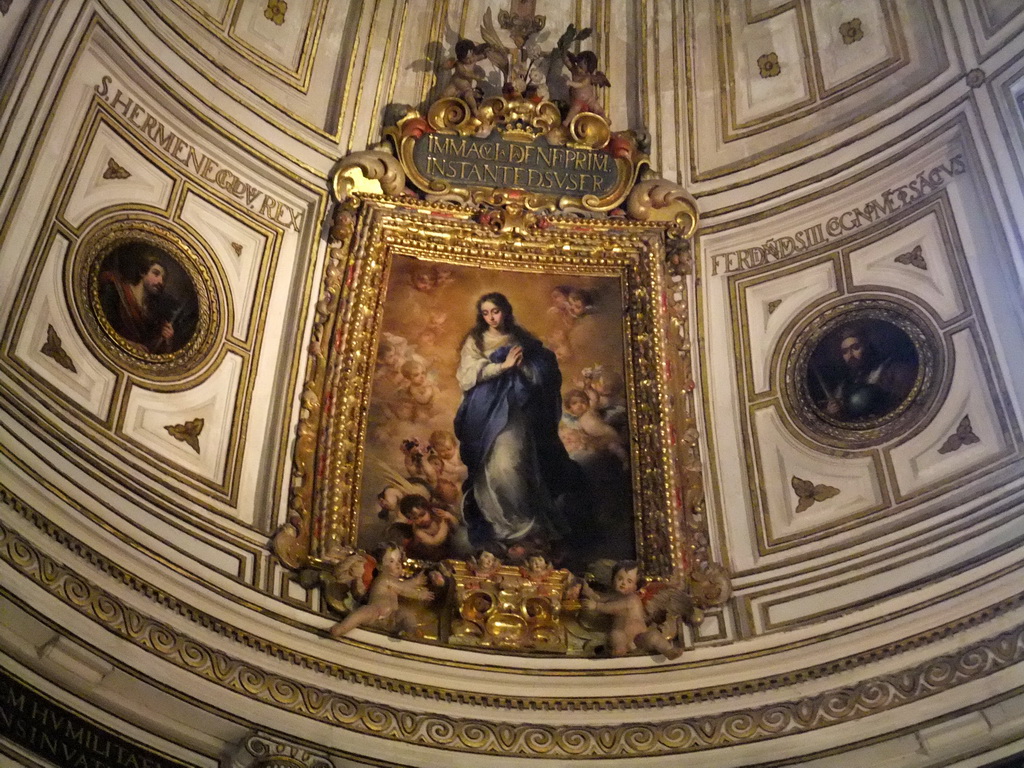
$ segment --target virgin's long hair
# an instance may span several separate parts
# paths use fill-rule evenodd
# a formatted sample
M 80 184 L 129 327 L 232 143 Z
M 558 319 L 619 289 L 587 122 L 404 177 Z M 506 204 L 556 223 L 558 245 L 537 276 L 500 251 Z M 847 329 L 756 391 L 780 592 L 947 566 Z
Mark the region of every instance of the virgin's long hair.
M 483 318 L 481 312 L 483 303 L 490 302 L 496 306 L 502 313 L 502 321 L 497 330 L 512 336 L 518 344 L 526 348 L 536 345 L 541 346 L 540 340 L 516 322 L 512 306 L 504 294 L 497 292 L 491 292 L 480 297 L 476 303 L 476 322 L 461 342 L 460 348 L 465 344 L 465 340 L 472 337 L 479 351 L 483 352 L 483 335 L 489 327 Z

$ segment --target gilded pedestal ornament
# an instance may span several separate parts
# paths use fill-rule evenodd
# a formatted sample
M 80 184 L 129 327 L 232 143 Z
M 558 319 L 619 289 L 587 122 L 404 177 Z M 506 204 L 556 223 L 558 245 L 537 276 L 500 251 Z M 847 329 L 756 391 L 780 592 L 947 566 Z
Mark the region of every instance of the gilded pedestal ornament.
M 649 162 L 636 132 L 612 133 L 598 102 L 598 87 L 607 84 L 592 53 L 570 51 L 591 33 L 571 27 L 544 56 L 528 43 L 544 19 L 499 15 L 499 24 L 513 42 L 505 43 L 487 12 L 482 43 L 461 40 L 448 67 L 452 75 L 424 114 L 409 110 L 384 131 L 395 154 L 377 148 L 340 159 L 329 179 L 336 205 L 322 290 L 312 331 L 296 446 L 288 520 L 273 538 L 274 552 L 308 586 L 320 585 L 327 609 L 344 617 L 330 632 L 339 639 L 361 627 L 413 639 L 500 652 L 584 655 L 651 653 L 674 659 L 683 650 L 683 623 L 694 624 L 731 595 L 727 571 L 712 561 L 705 519 L 689 328 L 690 242 L 699 218 L 693 198 L 674 183 L 652 178 L 635 183 Z M 500 67 L 500 94 L 482 93 L 484 59 Z M 632 579 L 632 592 L 618 589 L 623 572 Z M 544 77 L 568 67 L 571 79 Z

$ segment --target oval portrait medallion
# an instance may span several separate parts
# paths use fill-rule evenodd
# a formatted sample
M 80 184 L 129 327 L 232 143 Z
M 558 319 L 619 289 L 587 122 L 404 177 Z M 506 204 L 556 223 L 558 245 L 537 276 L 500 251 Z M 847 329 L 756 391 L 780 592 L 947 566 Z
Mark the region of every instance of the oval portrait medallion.
M 162 225 L 140 218 L 103 223 L 82 240 L 76 263 L 76 296 L 89 332 L 100 348 L 120 366 L 139 374 L 163 378 L 187 372 L 207 357 L 216 333 L 220 314 L 210 270 L 195 248 Z
M 843 303 L 809 319 L 796 337 L 786 363 L 785 388 L 787 404 L 798 422 L 827 443 L 840 448 L 860 448 L 899 438 L 907 433 L 933 398 L 936 379 L 936 364 L 941 351 L 937 338 L 924 318 L 903 305 L 883 300 L 874 299 Z

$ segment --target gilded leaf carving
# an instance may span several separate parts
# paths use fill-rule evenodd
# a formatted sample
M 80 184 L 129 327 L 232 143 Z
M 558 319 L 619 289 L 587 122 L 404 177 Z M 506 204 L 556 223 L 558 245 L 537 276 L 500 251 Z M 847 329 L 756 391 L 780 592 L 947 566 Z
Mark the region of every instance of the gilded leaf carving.
M 798 498 L 796 509 L 798 513 L 804 511 L 817 502 L 821 502 L 834 497 L 840 493 L 839 489 L 823 484 L 815 484 L 810 481 L 793 476 L 791 480 L 792 487 Z
M 166 425 L 164 428 L 172 437 L 189 445 L 197 454 L 200 453 L 199 438 L 204 426 L 204 419 L 200 418 L 196 418 L 182 424 L 170 425 Z
M 47 330 L 47 339 L 41 349 L 41 353 L 50 357 L 63 367 L 77 374 L 77 370 L 71 358 L 63 348 L 61 339 L 52 325 L 48 325 Z

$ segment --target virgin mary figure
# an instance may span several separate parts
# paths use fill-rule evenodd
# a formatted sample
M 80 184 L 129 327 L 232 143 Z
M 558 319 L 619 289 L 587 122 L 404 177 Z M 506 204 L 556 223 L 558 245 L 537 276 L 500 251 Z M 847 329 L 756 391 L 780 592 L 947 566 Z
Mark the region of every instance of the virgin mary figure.
M 556 431 L 561 412 L 561 374 L 554 353 L 516 322 L 510 302 L 502 293 L 486 293 L 477 302 L 477 321 L 462 343 L 457 377 L 463 396 L 453 426 L 460 443 L 461 457 L 469 472 L 463 488 L 463 512 L 472 546 L 482 547 L 496 542 L 509 547 L 517 543 L 545 547 L 557 554 L 560 542 L 571 533 L 576 544 L 589 533 L 582 516 L 589 503 L 586 482 L 579 466 L 570 458 Z

